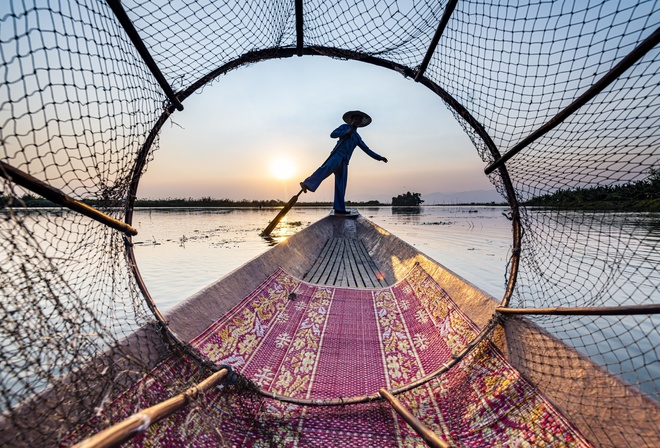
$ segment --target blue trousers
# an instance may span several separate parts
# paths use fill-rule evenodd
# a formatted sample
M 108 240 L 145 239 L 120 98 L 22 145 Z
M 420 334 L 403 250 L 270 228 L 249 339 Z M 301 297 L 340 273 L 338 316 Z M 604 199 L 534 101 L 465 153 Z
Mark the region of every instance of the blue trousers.
M 323 181 L 333 173 L 335 177 L 334 205 L 333 206 L 334 210 L 345 211 L 345 194 L 347 185 L 348 171 L 348 164 L 344 158 L 339 155 L 335 154 L 328 159 L 328 160 L 303 182 L 307 189 L 314 192 Z

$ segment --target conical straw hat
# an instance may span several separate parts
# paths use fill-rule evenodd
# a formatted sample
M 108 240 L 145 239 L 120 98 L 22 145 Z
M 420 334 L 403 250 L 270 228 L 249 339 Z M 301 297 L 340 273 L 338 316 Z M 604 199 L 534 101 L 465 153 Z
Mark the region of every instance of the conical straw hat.
M 357 127 L 364 127 L 370 124 L 372 120 L 370 116 L 363 112 L 355 110 L 357 111 L 349 111 L 344 114 L 342 118 L 344 122 L 348 124 L 352 124 L 352 120 L 356 117 L 358 117 L 362 120 L 360 124 L 357 124 Z

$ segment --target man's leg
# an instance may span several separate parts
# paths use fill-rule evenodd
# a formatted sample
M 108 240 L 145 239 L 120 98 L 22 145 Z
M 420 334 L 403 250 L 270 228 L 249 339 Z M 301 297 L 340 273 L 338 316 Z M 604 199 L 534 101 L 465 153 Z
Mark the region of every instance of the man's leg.
M 346 163 L 342 163 L 340 167 L 334 172 L 335 176 L 335 185 L 334 202 L 333 207 L 335 211 L 344 212 L 346 211 L 345 202 L 345 194 L 347 186 L 348 169 L 348 165 Z
M 301 183 L 301 187 L 303 187 L 310 191 L 315 192 L 319 185 L 331 174 L 337 170 L 342 163 L 343 159 L 339 156 L 332 156 L 320 167 L 311 175 Z

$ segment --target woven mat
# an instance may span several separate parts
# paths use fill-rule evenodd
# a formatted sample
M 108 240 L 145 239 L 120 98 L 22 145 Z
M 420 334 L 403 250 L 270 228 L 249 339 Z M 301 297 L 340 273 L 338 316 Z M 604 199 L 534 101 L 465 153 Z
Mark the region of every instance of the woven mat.
M 359 396 L 374 393 L 381 387 L 392 388 L 403 385 L 438 368 L 475 337 L 479 330 L 433 279 L 418 264 L 404 280 L 389 288 L 368 290 L 308 284 L 280 270 L 191 342 L 215 363 L 230 365 L 268 391 L 299 398 L 318 399 Z M 590 446 L 574 427 L 508 363 L 496 347 L 486 340 L 466 358 L 439 378 L 398 397 L 414 414 L 442 438 L 458 446 Z M 331 407 L 303 407 L 265 399 L 243 399 L 228 389 L 211 392 L 198 404 L 197 412 L 184 412 L 150 428 L 147 434 L 133 439 L 134 445 L 257 446 L 329 446 L 425 446 L 424 442 L 383 402 Z M 138 386 L 145 406 L 166 398 L 167 382 L 174 378 L 194 375 L 196 368 L 185 361 L 172 359 L 166 361 Z M 121 397 L 115 404 L 115 409 L 123 407 Z

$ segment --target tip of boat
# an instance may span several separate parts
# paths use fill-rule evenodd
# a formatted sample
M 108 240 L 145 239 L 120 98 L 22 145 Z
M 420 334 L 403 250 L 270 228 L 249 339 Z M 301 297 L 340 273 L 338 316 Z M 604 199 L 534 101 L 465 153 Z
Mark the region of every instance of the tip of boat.
M 338 210 L 334 210 L 329 214 L 332 216 L 340 217 L 345 218 L 355 218 L 359 216 L 359 212 L 357 210 L 353 209 L 349 209 L 344 212 L 336 211 Z

